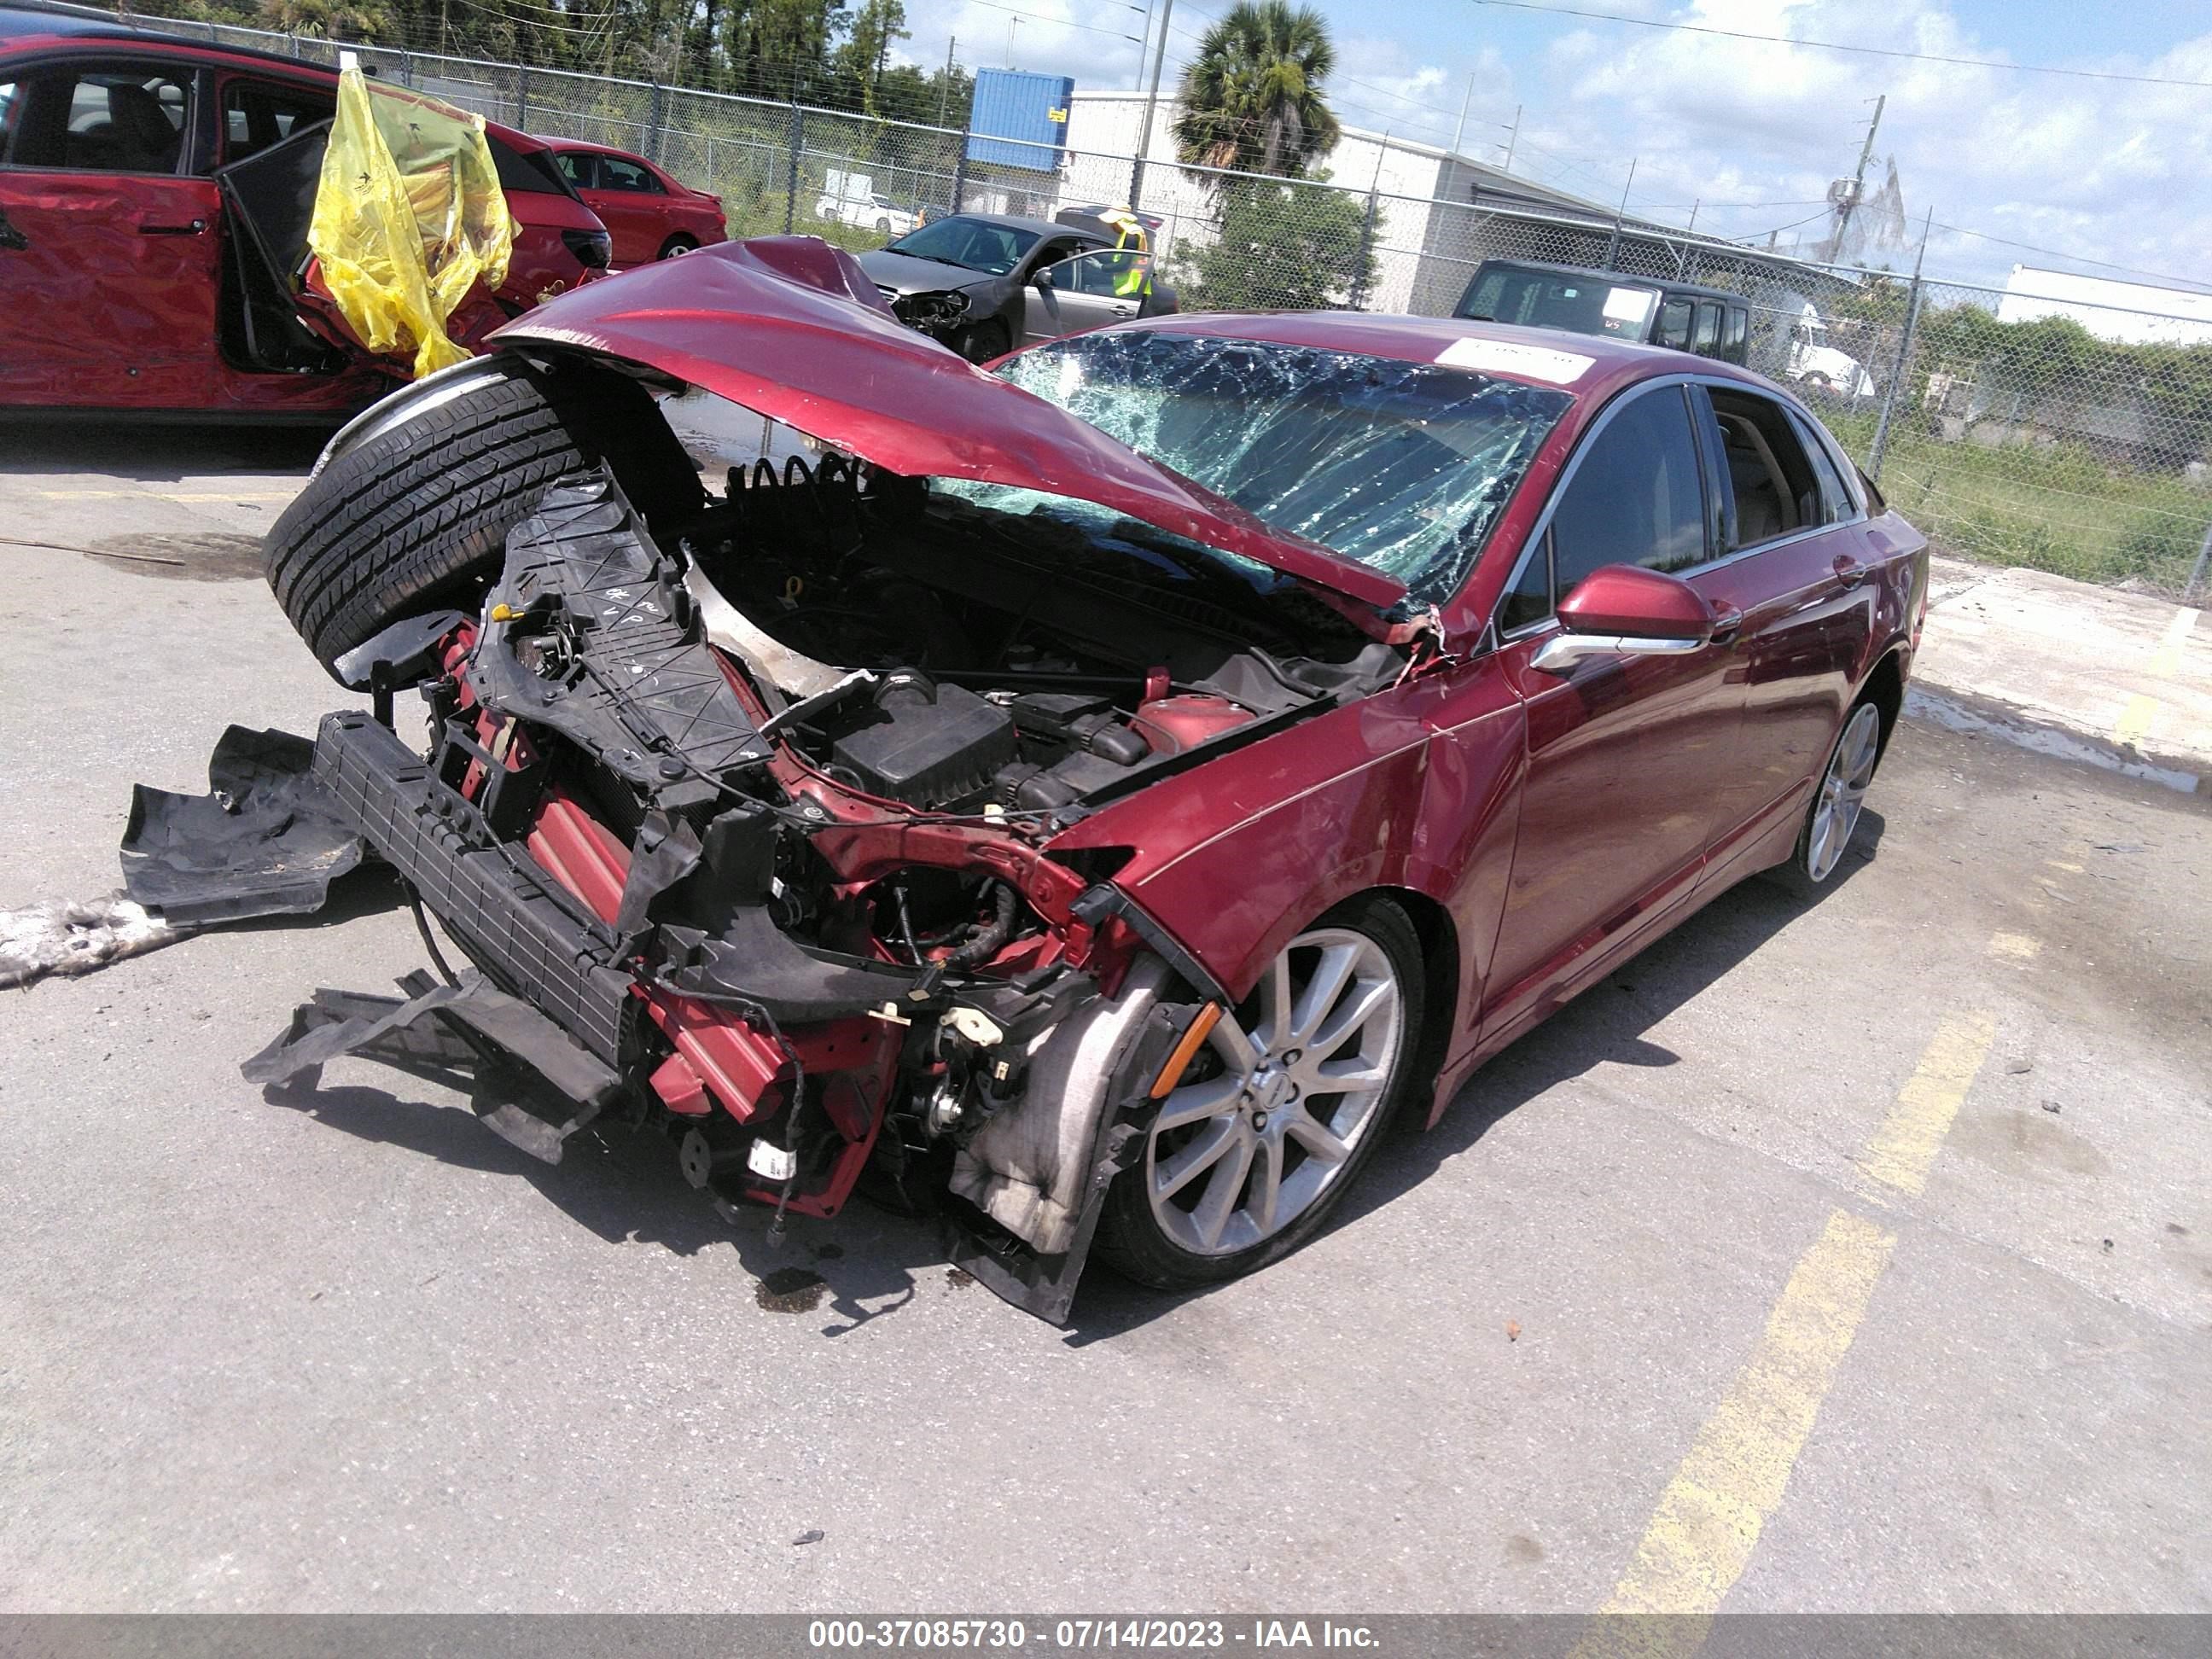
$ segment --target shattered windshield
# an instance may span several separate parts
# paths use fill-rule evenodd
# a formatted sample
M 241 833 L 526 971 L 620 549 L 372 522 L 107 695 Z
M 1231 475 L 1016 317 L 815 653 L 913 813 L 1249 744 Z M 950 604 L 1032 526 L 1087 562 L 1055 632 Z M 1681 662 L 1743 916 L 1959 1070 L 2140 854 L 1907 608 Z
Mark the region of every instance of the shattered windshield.
M 1039 237 L 1032 231 L 968 217 L 954 216 L 936 221 L 886 245 L 886 251 L 950 264 L 991 275 L 1004 275 L 1012 270 Z
M 1234 501 L 1278 531 L 1297 534 L 1404 581 L 1414 605 L 1439 603 L 1456 590 L 1536 450 L 1571 400 L 1568 394 L 1454 368 L 1295 346 L 1177 333 L 1114 331 L 1067 337 L 1014 357 L 996 371 L 1012 383 L 1068 410 L 1135 450 Z

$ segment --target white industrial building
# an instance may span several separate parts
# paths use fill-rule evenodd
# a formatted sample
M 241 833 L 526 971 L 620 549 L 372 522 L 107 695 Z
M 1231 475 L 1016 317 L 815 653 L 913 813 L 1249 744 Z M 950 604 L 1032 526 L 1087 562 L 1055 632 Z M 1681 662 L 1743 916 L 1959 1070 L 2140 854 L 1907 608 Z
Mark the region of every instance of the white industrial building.
M 2009 275 L 1996 314 L 2001 322 L 2022 322 L 2055 316 L 2071 319 L 2096 337 L 2118 343 L 2212 344 L 2212 294 L 2015 265 Z

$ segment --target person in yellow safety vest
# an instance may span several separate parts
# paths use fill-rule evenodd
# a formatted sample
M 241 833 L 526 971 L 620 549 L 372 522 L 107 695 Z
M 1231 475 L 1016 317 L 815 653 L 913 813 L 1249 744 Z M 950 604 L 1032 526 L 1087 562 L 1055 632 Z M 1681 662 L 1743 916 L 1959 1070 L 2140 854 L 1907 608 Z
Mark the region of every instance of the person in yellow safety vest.
M 1116 297 L 1142 298 L 1151 293 L 1151 266 L 1147 234 L 1142 221 L 1127 210 L 1110 209 L 1097 215 L 1100 219 L 1115 228 L 1117 234 L 1114 252 L 1125 257 L 1105 262 L 1112 271 L 1113 292 Z

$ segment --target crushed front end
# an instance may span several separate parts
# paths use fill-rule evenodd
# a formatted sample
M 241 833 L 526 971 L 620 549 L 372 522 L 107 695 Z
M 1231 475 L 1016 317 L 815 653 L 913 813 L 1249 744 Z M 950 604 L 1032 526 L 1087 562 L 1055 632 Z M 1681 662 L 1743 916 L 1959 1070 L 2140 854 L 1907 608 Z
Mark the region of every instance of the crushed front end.
M 269 1083 L 345 1052 L 386 1055 L 401 1028 L 444 1033 L 530 1082 L 487 1121 L 530 1152 L 556 1159 L 567 1135 L 618 1121 L 670 1136 L 684 1176 L 728 1206 L 757 1202 L 787 1216 L 834 1217 L 857 1188 L 954 1223 L 954 1259 L 1022 1306 L 1064 1319 L 1107 1183 L 1132 1155 L 1144 1109 L 1180 1068 L 1177 1044 L 1221 988 L 1110 884 L 1112 854 L 1052 851 L 1054 836 L 1106 799 L 1327 705 L 1396 660 L 1292 585 L 1191 578 L 1170 611 L 1066 524 L 1014 521 L 889 474 L 869 478 L 833 458 L 819 470 L 733 477 L 730 493 L 664 550 L 604 471 L 561 480 L 509 538 L 504 569 L 474 617 L 451 611 L 394 625 L 339 666 L 377 694 L 378 713 L 326 716 L 313 762 L 318 781 L 474 965 L 404 1006 L 309 1010 L 247 1073 Z M 412 685 L 428 704 L 428 751 L 419 754 L 392 729 L 392 692 Z M 1325 636 L 1333 663 L 1291 653 L 1292 620 Z M 1034 548 L 989 550 L 992 536 L 1036 535 L 1066 556 L 1055 568 Z M 1277 647 L 1238 647 L 1238 629 Z M 1249 597 L 1240 619 L 1221 587 Z

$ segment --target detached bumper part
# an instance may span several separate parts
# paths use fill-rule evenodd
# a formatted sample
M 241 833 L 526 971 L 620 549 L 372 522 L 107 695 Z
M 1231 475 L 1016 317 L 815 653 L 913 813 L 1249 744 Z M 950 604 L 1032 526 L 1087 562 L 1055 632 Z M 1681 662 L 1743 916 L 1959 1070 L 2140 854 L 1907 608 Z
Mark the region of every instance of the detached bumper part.
M 523 1151 L 544 1162 L 558 1164 L 563 1140 L 592 1121 L 621 1087 L 617 1073 L 583 1049 L 543 1013 L 471 975 L 456 983 L 422 989 L 409 1000 L 325 991 L 297 1010 L 288 1030 L 240 1066 L 247 1082 L 277 1085 L 343 1055 L 359 1054 L 416 1072 L 475 1070 L 483 1081 L 506 1084 L 517 1100 L 497 1100 L 478 1109 L 487 1125 Z M 574 1105 L 574 1111 L 532 1112 L 524 1103 L 552 1092 Z M 487 1079 L 484 1062 L 514 1061 L 528 1073 Z

